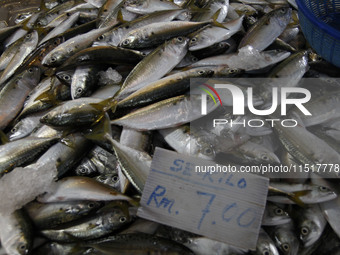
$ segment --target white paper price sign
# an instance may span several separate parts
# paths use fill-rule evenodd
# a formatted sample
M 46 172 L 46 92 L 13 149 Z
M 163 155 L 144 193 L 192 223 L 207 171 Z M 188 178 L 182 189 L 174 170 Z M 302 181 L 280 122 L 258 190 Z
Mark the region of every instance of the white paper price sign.
M 253 174 L 224 172 L 210 174 L 205 172 L 199 172 L 198 168 L 202 169 L 206 166 L 216 165 L 215 163 L 206 160 L 183 155 L 157 147 L 153 160 L 148 178 L 142 195 L 141 206 L 138 210 L 137 216 L 201 235 L 238 247 L 246 249 L 255 249 L 268 191 L 268 178 L 257 176 Z

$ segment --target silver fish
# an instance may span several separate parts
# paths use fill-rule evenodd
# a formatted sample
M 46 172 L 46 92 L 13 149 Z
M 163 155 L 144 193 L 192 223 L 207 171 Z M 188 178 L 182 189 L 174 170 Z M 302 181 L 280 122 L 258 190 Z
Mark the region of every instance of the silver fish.
M 150 130 L 161 129 L 176 126 L 182 124 L 187 123 L 201 117 L 201 113 L 200 108 L 201 101 L 200 96 L 196 95 L 186 96 L 183 95 L 167 99 L 139 109 L 121 118 L 111 121 L 111 124 L 119 125 L 139 130 Z M 217 107 L 210 99 L 208 102 L 207 111 L 210 112 L 216 109 Z M 174 115 L 177 118 L 173 118 Z
M 20 47 L 19 47 L 18 51 L 13 57 L 2 74 L 0 78 L 0 84 L 2 84 L 6 81 L 14 74 L 16 70 L 28 55 L 34 50 L 38 43 L 38 35 L 37 31 L 33 31 L 33 32 L 26 35 L 24 40 Z
M 240 49 L 248 45 L 260 51 L 264 50 L 266 48 L 283 32 L 290 20 L 291 15 L 292 11 L 290 8 L 283 7 L 274 10 L 271 12 L 265 15 L 255 24 L 254 24 L 252 28 L 247 31 L 247 33 L 242 40 L 239 45 L 239 49 Z
M 313 245 L 321 236 L 326 226 L 327 222 L 323 215 L 321 210 L 318 205 L 314 205 L 307 208 L 299 209 L 295 211 L 297 222 L 297 228 L 299 235 L 300 240 L 302 241 L 305 247 Z
M 187 51 L 187 39 L 183 37 L 177 37 L 164 43 L 147 56 L 135 66 L 123 83 L 122 88 L 118 97 L 121 98 L 125 94 L 131 93 L 139 89 L 145 85 L 149 83 L 157 80 L 162 77 L 174 68 L 182 59 L 185 55 Z
M 288 213 L 282 208 L 279 206 L 273 203 L 269 202 L 267 202 L 266 206 L 262 220 L 261 225 L 264 226 L 270 226 L 284 224 L 290 222 L 291 220 Z
M 95 29 L 89 32 L 74 37 L 66 41 L 58 46 L 46 55 L 43 60 L 41 64 L 48 66 L 58 66 L 62 64 L 66 59 L 78 52 L 86 48 L 91 45 L 96 38 L 108 31 L 111 28 L 109 27 L 99 29 Z
M 224 27 L 209 26 L 202 29 L 195 33 L 194 34 L 189 43 L 189 49 L 190 51 L 194 51 L 208 47 L 218 42 L 229 39 L 230 37 L 236 33 L 241 30 L 242 26 L 243 18 L 243 16 L 242 16 L 238 18 L 238 19 L 224 23 L 220 24 Z

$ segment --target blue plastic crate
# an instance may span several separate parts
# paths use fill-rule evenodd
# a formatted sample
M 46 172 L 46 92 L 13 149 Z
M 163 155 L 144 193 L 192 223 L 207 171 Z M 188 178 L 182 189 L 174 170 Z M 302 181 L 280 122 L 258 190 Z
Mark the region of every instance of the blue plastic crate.
M 316 52 L 328 61 L 339 67 L 340 67 L 340 0 L 296 0 L 298 7 L 300 24 L 303 32 L 307 40 Z

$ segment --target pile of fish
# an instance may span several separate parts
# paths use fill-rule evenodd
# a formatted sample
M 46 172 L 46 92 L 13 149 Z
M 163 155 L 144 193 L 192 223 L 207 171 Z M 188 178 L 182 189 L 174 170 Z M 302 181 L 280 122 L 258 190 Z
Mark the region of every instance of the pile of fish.
M 295 1 L 289 0 L 90 0 L 56 0 L 43 2 L 38 10 L 13 17 L 14 25 L 1 23 L 0 34 L 1 51 L 0 62 L 0 125 L 1 131 L 0 160 L 0 182 L 13 179 L 10 203 L 19 199 L 14 190 L 28 190 L 33 183 L 22 185 L 30 172 L 53 170 L 42 166 L 50 165 L 55 171 L 53 183 L 38 177 L 33 182 L 44 182 L 51 189 L 39 190 L 39 195 L 17 206 L 14 211 L 0 212 L 0 238 L 5 254 L 202 254 L 259 254 L 263 255 L 290 254 L 340 254 L 340 191 L 338 177 L 340 158 L 340 82 L 333 78 L 340 75 L 340 69 L 329 64 L 309 48 L 300 29 Z M 322 164 L 334 164 L 334 170 L 323 173 L 304 172 L 269 175 L 270 186 L 256 251 L 248 251 L 177 229 L 138 218 L 136 212 L 156 146 L 186 154 L 235 165 L 253 165 L 268 164 L 300 167 Z M 272 82 L 256 85 L 253 103 L 258 109 L 270 106 L 272 98 L 272 87 L 304 87 L 311 91 L 312 99 L 304 106 L 313 114 L 307 117 L 296 107 L 288 108 L 288 115 L 300 123 L 294 128 L 286 128 L 278 125 L 253 128 L 227 125 L 214 129 L 209 126 L 188 124 L 201 118 L 201 97 L 189 94 L 191 78 L 210 80 L 234 78 L 270 78 Z M 208 114 L 215 114 L 220 119 L 246 121 L 254 116 L 248 112 L 243 116 L 233 116 L 231 96 L 223 95 L 223 107 L 216 107 L 212 101 L 208 102 Z M 317 78 L 316 82 L 299 83 L 302 77 Z M 244 91 L 248 84 L 233 84 Z M 0 188 L 1 201 L 6 190 Z

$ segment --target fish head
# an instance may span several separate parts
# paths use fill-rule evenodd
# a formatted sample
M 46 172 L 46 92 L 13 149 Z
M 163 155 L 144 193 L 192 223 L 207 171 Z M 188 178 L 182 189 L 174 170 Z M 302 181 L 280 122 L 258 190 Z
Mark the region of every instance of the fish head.
M 48 18 L 46 17 L 42 17 L 40 18 L 36 21 L 36 22 L 34 27 L 37 28 L 46 26 L 49 22 Z
M 300 234 L 299 232 L 299 237 L 302 242 L 303 242 L 305 247 L 308 247 L 312 245 L 318 240 L 322 233 L 322 228 L 321 230 L 317 223 L 309 220 L 305 220 L 305 222 L 304 220 L 299 228 Z
M 284 224 L 290 222 L 291 220 L 288 213 L 283 209 L 275 204 L 270 203 L 268 204 L 267 205 L 266 212 L 268 213 L 268 217 L 270 218 L 272 223 L 276 225 Z
M 103 206 L 103 202 L 97 201 L 88 201 L 88 202 L 82 205 L 80 209 L 84 209 L 95 210 Z
M 111 31 L 110 31 L 108 32 L 107 32 L 101 35 L 94 41 L 92 46 L 108 46 L 110 45 L 109 41 L 110 43 L 110 37 Z
M 96 177 L 96 180 L 100 182 L 108 185 L 116 189 L 119 189 L 120 184 L 119 181 L 119 176 L 117 174 L 113 174 L 109 173 L 111 174 L 107 174 L 101 175 Z
M 122 226 L 130 222 L 131 219 L 129 213 L 128 207 L 128 203 L 126 203 L 122 201 L 115 201 L 113 202 L 108 204 L 99 210 L 98 212 L 105 212 L 107 217 L 104 218 L 104 223 L 106 220 L 107 225 L 111 225 Z
M 66 114 L 60 114 L 58 111 L 52 110 L 40 118 L 40 122 L 47 125 L 57 126 L 64 122 L 64 118 L 66 117 L 67 118 Z
M 289 22 L 292 14 L 292 9 L 288 7 L 282 7 L 274 10 L 273 9 L 274 15 L 277 19 L 280 25 L 285 27 Z
M 35 29 L 33 32 L 29 33 L 28 33 L 25 35 L 23 43 L 29 42 L 33 42 L 34 40 L 37 41 L 38 39 L 38 33 Z
M 312 188 L 311 193 L 310 191 L 309 195 L 312 196 L 315 201 L 315 202 L 319 203 L 331 200 L 336 198 L 337 197 L 337 193 L 331 189 L 327 187 L 323 186 L 314 185 Z
M 189 50 L 193 51 L 201 49 L 207 47 L 211 45 L 209 42 L 210 42 L 212 38 L 210 37 L 213 35 L 205 34 L 203 29 L 201 31 L 193 36 L 190 40 L 188 46 L 189 44 Z
M 96 173 L 97 170 L 95 166 L 91 161 L 90 159 L 86 158 L 84 158 L 81 162 L 79 166 L 77 167 L 75 171 L 78 176 L 86 176 L 90 175 L 94 173 Z
M 299 241 L 297 237 L 295 235 L 292 228 L 293 228 L 293 224 L 290 222 L 291 223 L 276 226 L 277 229 L 275 235 L 275 240 L 276 245 L 280 250 L 282 254 L 287 255 L 296 255 L 298 254 L 299 246 Z
M 280 244 L 280 247 L 279 247 L 282 253 L 282 254 L 289 255 L 297 255 L 298 253 L 299 247 L 299 243 L 297 239 L 296 240 L 292 240 L 292 242 L 285 242 Z
M 58 47 L 46 55 L 42 61 L 43 66 L 54 67 L 61 65 L 66 59 L 67 54 L 65 52 L 63 48 L 58 49 Z
M 183 57 L 185 56 L 186 52 L 187 51 L 183 49 L 186 49 L 188 44 L 188 38 L 180 36 L 175 38 L 174 38 L 169 41 L 168 42 L 170 46 L 171 44 L 171 48 L 170 52 L 177 55 L 178 56 L 183 55 Z
M 215 68 L 215 76 L 218 77 L 236 77 L 245 72 L 243 71 L 245 70 L 234 68 L 230 68 L 227 66 L 218 66 L 216 67 Z
M 64 84 L 69 85 L 71 85 L 72 79 L 72 71 L 60 71 L 56 73 L 56 78 L 57 76 L 58 80 Z
M 205 67 L 198 67 L 200 68 L 195 68 L 194 70 L 196 73 L 197 77 L 212 77 L 214 74 L 214 70 L 213 68 Z
M 24 137 L 25 131 L 25 129 L 24 122 L 21 121 L 17 123 L 11 130 L 9 136 L 8 136 L 11 141 Z
M 120 47 L 131 48 L 132 48 L 138 44 L 138 38 L 134 35 L 130 35 L 126 37 L 122 39 L 122 40 L 119 44 Z
M 32 66 L 23 72 L 22 77 L 23 79 L 21 80 L 27 84 L 27 85 L 31 85 L 33 87 L 37 84 L 40 79 L 41 72 L 40 68 L 36 66 Z
M 11 244 L 8 244 L 8 254 L 12 254 L 25 255 L 29 254 L 30 250 L 31 250 L 31 246 L 27 239 L 26 239 L 24 235 L 21 235 L 11 240 Z
M 180 36 L 175 38 L 172 40 L 176 43 L 174 44 L 181 45 L 187 45 L 188 43 L 188 38 L 182 37 L 184 36 Z
M 275 164 L 275 163 L 279 164 L 280 162 L 279 158 L 273 152 L 269 151 L 264 151 L 259 150 L 257 153 L 256 157 L 258 161 L 270 164 Z
M 256 255 L 279 255 L 279 253 L 277 249 L 274 244 L 266 241 L 264 241 L 257 245 L 258 246 L 256 251 Z
M 212 160 L 215 158 L 216 154 L 214 146 L 217 142 L 215 139 L 215 137 L 210 135 L 210 134 L 203 132 L 203 130 L 199 130 L 201 131 L 196 131 L 194 135 L 194 138 L 191 139 L 190 144 L 190 148 L 191 152 L 201 158 L 207 159 L 208 160 Z
M 73 91 L 71 87 L 71 94 L 73 99 L 76 99 L 81 97 L 85 95 L 87 92 L 82 86 L 78 86 L 74 88 L 74 89 Z

